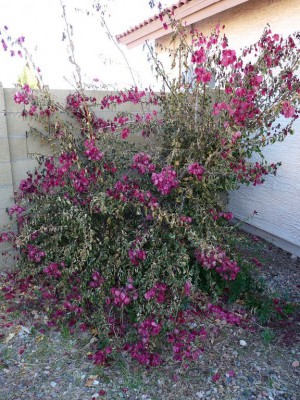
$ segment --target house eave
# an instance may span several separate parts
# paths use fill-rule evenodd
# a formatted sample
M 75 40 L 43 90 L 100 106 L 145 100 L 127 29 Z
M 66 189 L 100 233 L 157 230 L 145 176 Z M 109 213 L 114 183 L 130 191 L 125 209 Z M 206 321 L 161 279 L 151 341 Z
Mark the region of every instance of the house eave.
M 246 2 L 250 0 L 194 0 L 196 1 L 191 1 L 175 9 L 173 18 L 176 20 L 181 20 L 182 23 L 188 26 L 195 23 L 217 14 Z M 162 23 L 159 18 L 153 18 L 145 22 L 125 33 L 117 36 L 118 42 L 125 45 L 130 49 L 142 44 L 149 40 L 156 40 L 172 32 L 171 27 L 167 31 L 163 28 Z

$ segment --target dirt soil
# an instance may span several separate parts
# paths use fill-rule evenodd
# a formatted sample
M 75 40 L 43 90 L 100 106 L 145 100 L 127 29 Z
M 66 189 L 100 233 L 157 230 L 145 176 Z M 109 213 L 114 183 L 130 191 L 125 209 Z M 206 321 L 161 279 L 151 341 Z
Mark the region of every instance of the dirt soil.
M 96 366 L 87 358 L 87 354 L 97 348 L 97 341 L 92 332 L 77 331 L 71 335 L 67 327 L 41 330 L 35 328 L 36 323 L 46 321 L 48 316 L 36 305 L 28 309 L 14 299 L 8 301 L 0 297 L 0 400 L 34 400 L 38 399 L 79 400 L 105 399 L 172 400 L 196 399 L 219 400 L 247 400 L 251 399 L 288 400 L 298 400 L 300 391 L 300 322 L 299 309 L 286 319 L 263 325 L 253 320 L 253 329 L 246 329 L 228 324 L 223 320 L 218 319 L 207 321 L 205 327 L 209 333 L 208 338 L 203 345 L 204 350 L 198 361 L 186 368 L 182 365 L 169 361 L 159 368 L 147 369 L 130 360 L 127 354 L 120 354 L 115 363 L 107 367 Z M 255 274 L 265 281 L 268 291 L 296 306 L 300 304 L 300 260 L 260 239 L 239 232 L 236 239 L 236 247 L 240 249 L 244 256 L 254 263 Z

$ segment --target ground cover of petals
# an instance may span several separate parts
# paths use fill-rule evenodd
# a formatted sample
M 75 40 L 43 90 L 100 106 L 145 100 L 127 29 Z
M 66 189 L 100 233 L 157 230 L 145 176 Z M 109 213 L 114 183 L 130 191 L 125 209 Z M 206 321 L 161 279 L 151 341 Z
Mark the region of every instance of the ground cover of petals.
M 204 399 L 213 400 L 230 399 L 240 400 L 253 399 L 296 400 L 299 386 L 300 336 L 299 296 L 300 279 L 299 274 L 300 260 L 260 239 L 244 234 L 237 234 L 236 249 L 253 262 L 258 276 L 266 281 L 266 290 L 273 293 L 278 300 L 290 302 L 293 311 L 283 319 L 265 322 L 254 319 L 251 311 L 242 312 L 243 305 L 238 303 L 232 304 L 232 315 L 241 315 L 243 324 L 236 324 L 217 308 L 204 320 L 197 317 L 189 321 L 191 328 L 202 327 L 207 334 L 203 336 L 199 353 L 194 361 L 186 364 L 175 360 L 163 351 L 164 362 L 160 367 L 146 368 L 128 357 L 125 351 L 119 353 L 114 361 L 105 366 L 95 365 L 91 357 L 96 351 L 99 345 L 95 331 L 82 329 L 78 325 L 71 334 L 69 326 L 47 327 L 47 302 L 41 303 L 36 300 L 34 287 L 31 294 L 7 296 L 7 291 L 1 291 L 0 314 L 0 400 L 63 399 L 81 400 L 104 399 Z M 2 273 L 0 287 L 4 288 L 7 277 Z

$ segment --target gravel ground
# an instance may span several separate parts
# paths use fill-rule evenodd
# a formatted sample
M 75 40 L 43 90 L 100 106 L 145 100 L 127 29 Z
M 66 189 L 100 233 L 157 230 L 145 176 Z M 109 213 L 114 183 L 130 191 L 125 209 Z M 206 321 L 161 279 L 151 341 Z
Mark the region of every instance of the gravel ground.
M 93 365 L 86 355 L 96 347 L 96 340 L 90 332 L 78 332 L 72 335 L 63 326 L 60 331 L 49 329 L 42 333 L 33 328 L 35 322 L 44 320 L 45 315 L 36 309 L 7 312 L 7 301 L 0 300 L 0 400 L 18 400 L 49 399 L 67 400 L 118 399 L 169 400 L 173 399 L 240 400 L 256 399 L 283 400 L 298 400 L 300 389 L 300 349 L 299 345 L 300 333 L 300 319 L 299 312 L 294 313 L 289 319 L 261 327 L 256 322 L 253 330 L 245 329 L 227 324 L 217 319 L 206 322 L 206 328 L 209 333 L 201 358 L 187 369 L 171 361 L 158 368 L 146 369 L 129 360 L 125 354 L 120 354 L 114 364 L 105 368 Z M 300 281 L 299 271 L 300 260 L 263 241 L 241 233 L 237 241 L 237 247 L 241 247 L 245 256 L 262 264 L 257 267 L 258 273 L 266 280 L 268 289 L 276 295 L 296 304 L 300 303 L 299 285 Z

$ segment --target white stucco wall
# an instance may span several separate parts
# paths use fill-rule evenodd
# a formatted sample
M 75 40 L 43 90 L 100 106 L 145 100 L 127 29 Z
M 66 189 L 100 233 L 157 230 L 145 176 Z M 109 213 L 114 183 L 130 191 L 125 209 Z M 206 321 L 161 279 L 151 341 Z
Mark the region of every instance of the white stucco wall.
M 257 229 L 252 229 L 252 233 L 265 237 L 281 247 L 291 252 L 300 256 L 300 120 L 295 123 L 295 134 L 286 138 L 284 142 L 274 144 L 265 149 L 264 153 L 270 162 L 282 162 L 282 166 L 279 168 L 276 176 L 267 176 L 264 184 L 255 187 L 251 186 L 242 186 L 236 191 L 230 193 L 229 198 L 229 208 L 239 220 L 246 220 L 252 227 Z M 252 215 L 255 210 L 258 215 Z

